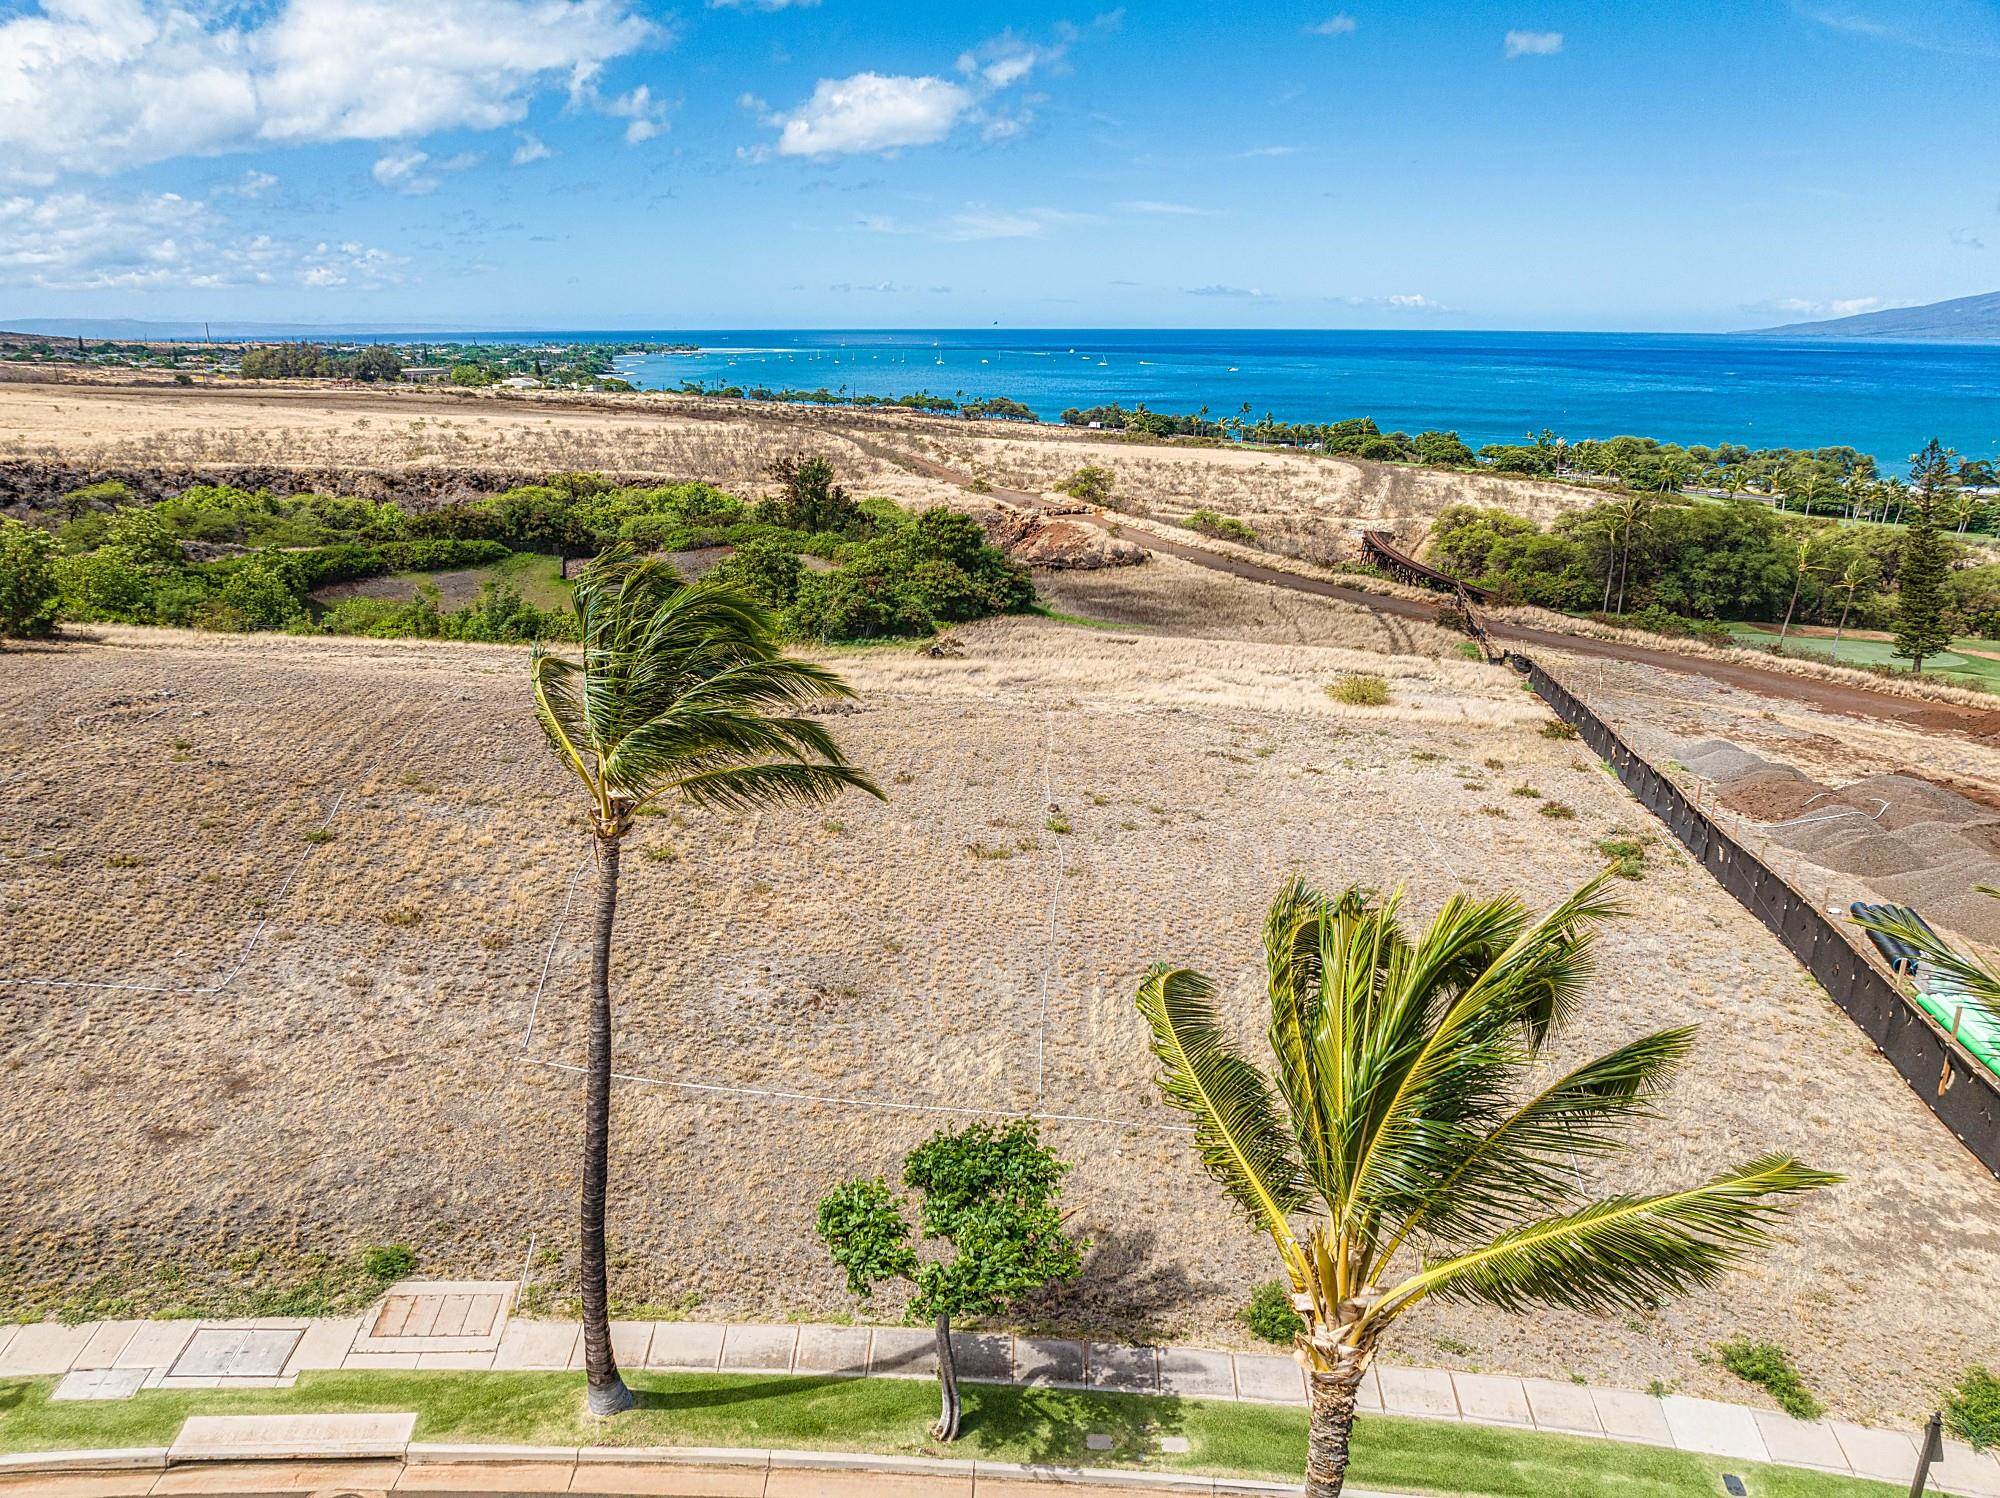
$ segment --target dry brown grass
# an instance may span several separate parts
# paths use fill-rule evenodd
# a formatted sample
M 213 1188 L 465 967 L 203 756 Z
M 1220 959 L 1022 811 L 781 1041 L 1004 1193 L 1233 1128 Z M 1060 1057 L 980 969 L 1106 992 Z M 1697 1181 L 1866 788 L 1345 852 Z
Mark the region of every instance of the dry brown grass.
M 1430 913 L 1458 882 L 1548 904 L 1596 868 L 1595 841 L 1644 829 L 1644 817 L 1578 746 L 1540 736 L 1546 713 L 1495 667 L 1302 643 L 1172 639 L 1009 619 L 964 630 L 965 656 L 936 661 L 903 647 L 838 654 L 862 699 L 833 726 L 891 794 L 826 813 L 660 817 L 640 834 L 675 857 L 629 859 L 617 971 L 621 1071 L 617 1105 L 612 1226 L 618 1292 L 730 1316 L 827 1315 L 852 1308 L 809 1228 L 817 1194 L 855 1171 L 880 1171 L 950 1115 L 886 1111 L 863 1102 L 1051 1112 L 1113 1121 L 1045 1125 L 1070 1160 L 1077 1226 L 1096 1242 L 1083 1283 L 1031 1313 L 1043 1327 L 1232 1341 L 1247 1288 L 1273 1271 L 1268 1253 L 1195 1170 L 1157 1097 L 1131 990 L 1148 962 L 1172 957 L 1215 973 L 1244 1038 L 1258 1034 L 1257 926 L 1285 874 L 1410 888 L 1417 913 Z M 583 928 L 557 919 L 585 856 L 574 802 L 524 711 L 522 653 L 493 648 L 104 630 L 96 642 L 11 653 L 0 681 L 1 1149 L 9 1163 L 0 1291 L 9 1307 L 44 1306 L 99 1275 L 157 1296 L 157 1266 L 187 1266 L 197 1284 L 252 1247 L 283 1263 L 368 1242 L 411 1242 L 428 1272 L 500 1275 L 571 1239 L 577 1089 L 565 1065 L 582 1057 Z M 1639 915 L 1611 926 L 1577 1043 L 1599 1048 L 1649 1027 L 1701 1019 L 1702 1045 L 1617 1182 L 1659 1187 L 1764 1149 L 1793 1149 L 1851 1179 L 1802 1210 L 1779 1249 L 1717 1290 L 1649 1318 L 1499 1317 L 1461 1307 L 1425 1311 L 1396 1351 L 1412 1360 L 1738 1395 L 1700 1353 L 1736 1333 L 1783 1342 L 1838 1409 L 1871 1418 L 1920 1412 L 1932 1374 L 1989 1354 L 2000 1328 L 1987 1286 L 2000 1271 L 2000 1192 L 1762 928 L 1666 844 L 1649 855 Z M 1392 680 L 1390 706 L 1341 708 L 1325 684 L 1360 669 Z M 1575 809 L 1574 820 L 1479 814 L 1521 784 Z M 242 962 L 219 994 L 24 986 L 23 976 L 185 987 L 211 984 Z

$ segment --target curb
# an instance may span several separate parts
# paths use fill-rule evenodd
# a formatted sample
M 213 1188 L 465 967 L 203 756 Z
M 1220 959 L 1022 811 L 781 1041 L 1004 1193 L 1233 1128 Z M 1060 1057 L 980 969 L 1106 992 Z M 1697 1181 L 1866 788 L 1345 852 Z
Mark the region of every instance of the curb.
M 811 1470 L 1029 1481 L 1053 1485 L 1137 1490 L 1155 1493 L 1195 1493 L 1293 1498 L 1303 1490 L 1298 1485 L 1205 1475 L 848 1452 L 777 1449 L 688 1447 L 580 1448 L 412 1443 L 394 1452 L 370 1452 L 371 1460 L 400 1460 L 406 1468 L 552 1465 L 576 1467 L 577 1492 L 591 1491 L 587 1471 L 646 1466 L 743 1468 L 753 1470 Z M 359 1460 L 351 1442 L 290 1442 L 281 1457 L 261 1459 L 245 1452 L 223 1457 L 171 1457 L 169 1448 L 136 1448 L 0 1455 L 0 1476 L 127 1471 L 195 1471 L 214 1464 L 287 1466 Z M 1390 1496 L 1350 1490 L 1350 1498 L 1386 1498 Z

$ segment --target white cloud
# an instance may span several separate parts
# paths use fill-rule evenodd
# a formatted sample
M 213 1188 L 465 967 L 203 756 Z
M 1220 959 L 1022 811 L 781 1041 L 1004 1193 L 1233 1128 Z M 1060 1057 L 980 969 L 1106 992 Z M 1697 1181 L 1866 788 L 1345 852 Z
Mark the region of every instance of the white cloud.
M 440 185 L 439 179 L 421 171 L 430 159 L 427 153 L 416 149 L 390 151 L 373 164 L 372 176 L 379 185 L 410 195 L 420 195 L 433 191 Z
M 521 132 L 519 137 L 520 143 L 510 157 L 510 164 L 519 167 L 550 158 L 554 153 L 533 133 Z
M 780 155 L 809 157 L 878 152 L 931 144 L 943 139 L 972 105 L 971 95 L 962 87 L 935 76 L 902 76 L 863 72 L 844 79 L 820 79 L 811 97 L 794 111 L 768 119 L 780 128 L 776 149 Z
M 624 136 L 627 144 L 640 144 L 655 138 L 666 130 L 665 106 L 653 99 L 649 85 L 639 85 L 629 92 L 601 104 L 602 111 L 612 117 L 628 121 Z
M 322 0 L 287 0 L 252 22 L 244 6 L 164 0 L 41 0 L 36 8 L 0 24 L 0 175 L 46 184 L 65 171 L 106 173 L 175 156 L 216 153 L 264 142 L 407 139 L 449 128 L 491 129 L 519 121 L 537 89 L 657 42 L 664 34 L 623 0 Z
M 1259 289 L 1238 287 L 1224 284 L 1211 284 L 1185 289 L 1188 295 L 1207 298 L 1257 299 L 1264 299 L 1266 294 Z
M 1292 145 L 1272 145 L 1248 149 L 1235 154 L 1238 159 L 1280 158 L 1298 154 L 1302 148 Z
M 1358 24 L 1356 18 L 1342 11 L 1325 20 L 1307 27 L 1309 34 L 1332 37 L 1352 34 L 1356 31 Z
M 252 169 L 246 171 L 238 181 L 216 190 L 217 196 L 234 196 L 248 199 L 259 197 L 279 184 L 280 178 L 271 173 Z
M 978 80 L 990 89 L 1001 90 L 1022 82 L 1038 69 L 1052 69 L 1062 62 L 1073 34 L 1068 28 L 1060 28 L 1054 42 L 1047 45 L 1033 43 L 1008 30 L 959 55 L 956 65 L 961 74 Z
M 943 237 L 960 241 L 971 241 L 1038 237 L 1046 228 L 1046 219 L 1034 213 L 973 207 L 954 215 L 943 231 Z
M 1113 205 L 1117 210 L 1128 213 L 1161 216 L 1204 217 L 1220 216 L 1216 210 L 1171 201 L 1149 200 L 1128 200 Z
M 169 193 L 104 199 L 87 192 L 62 192 L 38 198 L 26 195 L 0 197 L 0 284 L 58 290 L 211 289 L 292 281 L 308 287 L 338 285 L 360 290 L 397 281 L 404 258 L 357 243 L 303 248 L 265 235 L 234 235 L 204 202 Z
M 462 172 L 479 164 L 481 157 L 476 153 L 462 152 L 441 160 L 435 160 L 421 149 L 401 148 L 386 153 L 373 164 L 371 175 L 379 185 L 410 196 L 427 195 L 442 185 L 441 174 Z
M 997 107 L 999 98 L 1040 71 L 1060 71 L 1076 30 L 1066 23 L 1056 28 L 1053 42 L 1036 44 L 1008 30 L 960 54 L 955 64 L 963 83 L 932 75 L 886 75 L 870 71 L 841 79 L 820 79 L 811 98 L 789 112 L 772 112 L 756 95 L 742 94 L 738 103 L 759 113 L 766 125 L 779 131 L 776 154 L 808 157 L 889 151 L 941 142 L 963 121 L 977 122 L 984 140 L 998 143 L 1018 136 L 1032 124 L 1041 94 L 1021 92 L 1012 108 Z M 753 159 L 767 158 L 770 149 L 759 148 L 738 153 Z
M 1786 316 L 1793 320 L 1812 320 L 1850 316 L 1904 304 L 1891 302 L 1879 296 L 1868 296 L 1826 299 L 1814 299 L 1794 296 L 1773 299 L 1744 307 L 1743 311 Z
M 1507 58 L 1514 59 L 1526 56 L 1542 56 L 1558 54 L 1562 49 L 1564 40 L 1563 32 L 1554 31 L 1510 30 L 1504 36 L 1504 51 Z
M 708 8 L 714 9 L 752 10 L 774 12 L 790 9 L 800 9 L 813 8 L 819 5 L 820 0 L 707 0 Z

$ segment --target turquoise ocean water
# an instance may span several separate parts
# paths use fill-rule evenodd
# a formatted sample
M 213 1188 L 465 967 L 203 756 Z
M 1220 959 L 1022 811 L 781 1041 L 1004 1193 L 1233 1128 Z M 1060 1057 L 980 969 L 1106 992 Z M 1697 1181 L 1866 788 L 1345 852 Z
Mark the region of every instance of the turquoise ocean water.
M 2000 456 L 2000 346 L 1826 343 L 1689 335 L 1168 330 L 932 330 L 631 332 L 622 336 L 698 343 L 698 354 L 645 356 L 627 360 L 627 376 L 645 388 L 677 388 L 684 380 L 883 395 L 1009 396 L 1052 421 L 1066 408 L 1115 402 L 1177 412 L 1208 407 L 1213 416 L 1269 412 L 1286 421 L 1371 416 L 1385 429 L 1455 428 L 1469 442 L 1515 441 L 1545 426 L 1570 439 L 1631 434 L 1689 443 L 1807 447 L 1846 444 L 1874 455 L 1886 470 L 1900 472 L 1913 450 L 1933 435 L 1969 456 Z

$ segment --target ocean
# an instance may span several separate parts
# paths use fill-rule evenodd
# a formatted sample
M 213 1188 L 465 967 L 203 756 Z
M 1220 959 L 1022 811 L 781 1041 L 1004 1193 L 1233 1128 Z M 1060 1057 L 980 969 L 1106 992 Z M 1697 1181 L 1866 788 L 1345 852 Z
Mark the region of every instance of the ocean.
M 1548 428 L 1571 440 L 1627 434 L 1691 444 L 1739 443 L 1753 447 L 1851 446 L 1875 456 L 1885 473 L 1904 472 L 1910 454 L 1934 435 L 1966 456 L 2000 457 L 2000 346 L 1801 342 L 1700 335 L 1207 330 L 928 330 L 632 332 L 621 336 L 699 344 L 696 354 L 638 356 L 625 361 L 626 376 L 645 389 L 676 389 L 684 380 L 881 395 L 1007 396 L 1054 421 L 1065 408 L 1114 403 L 1178 412 L 1207 408 L 1216 418 L 1248 411 L 1294 421 L 1371 416 L 1386 430 L 1452 429 L 1476 447 Z M 602 338 L 605 334 L 541 334 L 545 337 Z

